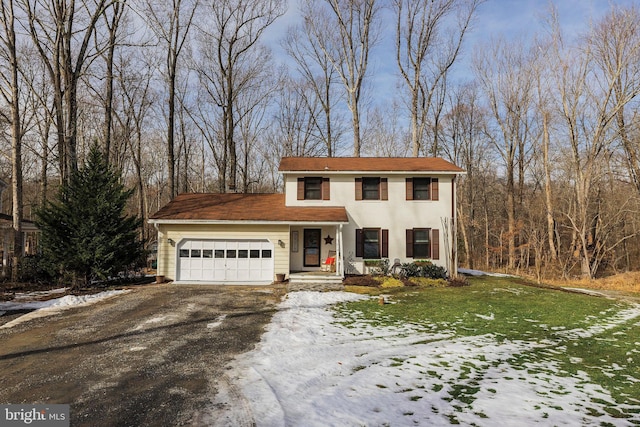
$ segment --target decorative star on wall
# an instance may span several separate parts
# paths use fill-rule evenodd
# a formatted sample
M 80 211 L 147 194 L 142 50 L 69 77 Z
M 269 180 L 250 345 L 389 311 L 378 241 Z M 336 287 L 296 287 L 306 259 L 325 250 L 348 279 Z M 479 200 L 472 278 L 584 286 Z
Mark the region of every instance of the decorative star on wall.
M 330 235 L 326 235 L 328 236 L 324 238 L 325 244 L 329 244 L 328 245 L 332 244 L 332 243 L 334 239 L 334 237 L 333 239 Z

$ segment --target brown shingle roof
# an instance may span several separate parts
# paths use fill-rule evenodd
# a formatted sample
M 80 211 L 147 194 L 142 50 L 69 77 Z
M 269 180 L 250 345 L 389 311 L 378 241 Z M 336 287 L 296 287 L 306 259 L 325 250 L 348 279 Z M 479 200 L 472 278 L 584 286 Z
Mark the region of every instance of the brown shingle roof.
M 284 172 L 325 171 L 359 171 L 366 172 L 370 171 L 409 172 L 446 172 L 457 173 L 464 172 L 464 170 L 453 164 L 441 158 L 426 158 L 422 157 L 416 158 L 401 158 L 355 157 L 283 157 L 280 162 L 279 171 Z
M 286 222 L 347 222 L 348 218 L 345 209 L 341 207 L 286 207 L 284 194 L 230 194 L 188 193 L 179 195 L 153 215 L 150 219 L 155 220 L 210 220 L 243 221 Z

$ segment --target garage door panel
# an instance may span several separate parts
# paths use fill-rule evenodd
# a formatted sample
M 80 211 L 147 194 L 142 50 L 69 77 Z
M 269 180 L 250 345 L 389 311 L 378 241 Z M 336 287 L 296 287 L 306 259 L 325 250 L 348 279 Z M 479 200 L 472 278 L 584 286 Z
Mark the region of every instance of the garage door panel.
M 179 244 L 178 251 L 178 281 L 229 282 L 272 282 L 274 275 L 274 261 L 273 256 L 274 244 L 266 240 L 218 240 L 186 239 Z

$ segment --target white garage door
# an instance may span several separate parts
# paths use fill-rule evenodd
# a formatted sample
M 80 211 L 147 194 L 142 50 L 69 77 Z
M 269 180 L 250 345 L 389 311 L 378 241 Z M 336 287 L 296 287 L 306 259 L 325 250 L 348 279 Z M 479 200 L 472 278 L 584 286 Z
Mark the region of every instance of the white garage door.
M 178 247 L 178 281 L 223 283 L 224 282 L 240 282 L 244 283 L 259 282 L 269 283 L 273 281 L 274 275 L 274 244 L 266 240 L 204 240 L 188 239 L 182 241 Z

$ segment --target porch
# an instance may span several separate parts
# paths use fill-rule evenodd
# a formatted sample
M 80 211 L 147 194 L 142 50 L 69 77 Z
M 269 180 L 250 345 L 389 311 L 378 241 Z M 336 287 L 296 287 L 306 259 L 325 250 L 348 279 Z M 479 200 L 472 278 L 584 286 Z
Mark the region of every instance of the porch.
M 344 275 L 342 223 L 333 223 L 327 224 L 313 223 L 311 224 L 298 224 L 290 227 L 289 276 L 289 282 L 311 283 L 328 282 L 336 283 L 341 282 Z

